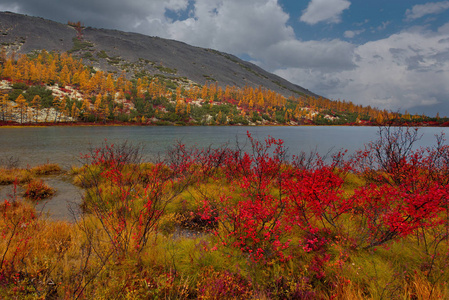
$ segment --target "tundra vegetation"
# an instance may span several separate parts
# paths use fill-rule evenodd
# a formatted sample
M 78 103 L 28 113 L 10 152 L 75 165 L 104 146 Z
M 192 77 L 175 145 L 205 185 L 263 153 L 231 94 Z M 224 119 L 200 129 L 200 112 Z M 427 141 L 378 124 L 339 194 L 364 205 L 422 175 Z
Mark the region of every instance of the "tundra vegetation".
M 162 66 L 156 67 L 165 74 L 152 74 L 139 67 L 143 64 L 152 65 L 156 63 L 140 59 L 129 67 L 124 64 L 121 74 L 102 71 L 84 65 L 81 59 L 75 58 L 69 53 L 54 53 L 43 50 L 25 55 L 7 54 L 4 48 L 0 53 L 0 124 L 45 124 L 50 125 L 56 123 L 128 124 L 132 123 L 150 125 L 271 125 L 275 124 L 290 125 L 308 124 L 317 125 L 380 125 L 384 124 L 448 126 L 449 119 L 438 115 L 433 118 L 422 115 L 412 115 L 406 111 L 402 114 L 354 104 L 349 101 L 318 98 L 295 93 L 288 97 L 262 87 L 251 87 L 223 86 L 205 74 L 206 83 L 202 86 L 184 77 L 176 76 L 176 71 Z M 111 57 L 103 50 L 96 52 L 85 52 L 84 58 L 107 57 L 109 62 L 115 64 L 121 61 L 116 57 Z M 83 44 L 76 37 L 77 46 L 89 49 L 89 45 Z
M 0 203 L 0 233 L 0 299 L 320 299 L 449 299 L 448 279 L 449 245 L 449 149 L 442 135 L 437 137 L 433 147 L 415 149 L 414 144 L 420 137 L 417 129 L 382 127 L 379 131 L 379 138 L 348 158 L 344 151 L 323 158 L 315 153 L 289 156 L 281 140 L 270 137 L 264 140 L 256 140 L 249 134 L 245 143 L 216 148 L 194 149 L 178 143 L 169 149 L 162 160 L 150 162 L 141 161 L 141 147 L 128 144 L 112 145 L 105 142 L 102 147 L 91 149 L 80 158 L 83 164 L 71 170 L 74 182 L 85 190 L 80 214 L 73 222 L 52 221 L 39 215 L 30 201 L 13 195 Z M 29 184 L 48 172 L 57 172 L 55 166 L 42 166 L 32 169 L 18 169 L 12 160 L 5 160 L 1 173 L 2 183 Z

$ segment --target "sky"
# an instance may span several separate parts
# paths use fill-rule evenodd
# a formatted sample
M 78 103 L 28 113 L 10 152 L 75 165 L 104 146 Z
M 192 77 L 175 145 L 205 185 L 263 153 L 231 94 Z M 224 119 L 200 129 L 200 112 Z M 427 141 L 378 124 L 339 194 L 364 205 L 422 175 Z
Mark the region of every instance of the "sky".
M 449 116 L 449 1 L 401 0 L 126 0 L 0 0 L 0 11 L 8 11 L 46 18 L 64 23 L 80 21 L 86 26 L 135 32 L 182 41 L 195 46 L 210 48 L 233 54 L 329 99 L 351 101 L 355 103 L 399 112 L 424 113 L 433 117 L 437 112 L 442 116 Z

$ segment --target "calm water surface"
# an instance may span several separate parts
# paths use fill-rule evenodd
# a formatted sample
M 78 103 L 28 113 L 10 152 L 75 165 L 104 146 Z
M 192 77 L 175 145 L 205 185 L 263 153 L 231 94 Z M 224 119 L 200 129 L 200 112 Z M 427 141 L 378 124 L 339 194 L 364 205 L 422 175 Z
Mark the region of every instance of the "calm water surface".
M 50 127 L 18 128 L 0 128 L 0 159 L 13 156 L 20 157 L 21 166 L 42 164 L 48 162 L 58 163 L 65 168 L 77 163 L 81 153 L 87 153 L 89 146 L 99 146 L 106 140 L 110 143 L 119 143 L 125 141 L 144 146 L 144 158 L 150 159 L 158 154 L 162 154 L 166 149 L 179 141 L 187 145 L 194 145 L 201 147 L 212 145 L 217 147 L 226 143 L 233 147 L 237 139 L 241 145 L 247 142 L 246 133 L 250 132 L 256 139 L 263 139 L 269 136 L 283 140 L 288 148 L 291 155 L 304 151 L 308 152 L 316 149 L 319 153 L 324 154 L 330 150 L 335 151 L 346 148 L 350 153 L 362 148 L 364 144 L 377 139 L 378 127 L 273 127 L 154 127 L 127 126 L 113 127 Z M 435 140 L 434 135 L 442 132 L 449 133 L 448 128 L 420 128 L 423 137 L 419 142 L 420 147 L 433 145 Z

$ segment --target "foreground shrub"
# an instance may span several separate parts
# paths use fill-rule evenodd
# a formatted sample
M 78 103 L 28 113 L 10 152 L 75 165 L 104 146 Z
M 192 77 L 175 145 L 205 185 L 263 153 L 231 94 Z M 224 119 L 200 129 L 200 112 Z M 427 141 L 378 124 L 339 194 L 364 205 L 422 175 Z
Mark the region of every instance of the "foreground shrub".
M 100 221 L 101 227 L 105 232 L 110 240 L 111 250 L 117 255 L 124 255 L 133 248 L 138 251 L 147 243 L 149 235 L 155 227 L 157 222 L 163 213 L 166 206 L 171 200 L 182 192 L 186 185 L 183 178 L 186 172 L 166 172 L 166 166 L 162 163 L 155 164 L 148 168 L 139 168 L 140 158 L 139 148 L 124 144 L 116 146 L 107 144 L 103 147 L 91 150 L 89 154 L 84 156 L 86 164 L 82 173 L 78 174 L 78 182 L 84 187 L 89 187 L 83 202 L 84 211 Z
M 74 224 L 53 223 L 38 219 L 30 206 L 18 201 L 5 201 L 0 207 L 0 228 L 2 236 L 0 243 L 0 298 L 145 299 L 427 299 L 448 298 L 449 180 L 449 147 L 444 146 L 441 138 L 436 147 L 424 149 L 410 149 L 406 155 L 389 154 L 381 157 L 384 164 L 368 164 L 370 153 L 363 152 L 348 162 L 344 161 L 344 153 L 339 153 L 327 160 L 316 155 L 288 160 L 282 141 L 271 138 L 258 142 L 249 135 L 249 149 L 227 147 L 196 149 L 179 144 L 169 151 L 164 161 L 142 164 L 139 151 L 129 145 L 107 145 L 90 151 L 84 158 L 84 166 L 73 170 L 78 182 L 85 190 L 82 216 Z M 385 151 L 399 151 L 397 146 L 385 146 L 375 144 Z M 387 139 L 388 143 L 408 142 L 402 139 Z M 28 185 L 37 184 L 37 191 L 42 181 L 33 181 Z M 414 140 L 415 134 L 404 136 Z
M 37 218 L 34 208 L 24 203 L 17 201 L 12 201 L 4 200 L 0 205 L 0 213 L 2 217 L 0 220 L 0 234 L 2 238 L 0 241 L 0 278 L 7 282 L 14 279 L 13 277 L 15 272 L 20 265 L 23 258 L 26 257 L 29 247 L 28 243 L 33 236 L 37 225 Z
M 55 193 L 55 189 L 52 188 L 46 184 L 43 180 L 39 179 L 32 179 L 26 186 L 26 190 L 24 194 L 24 197 L 35 201 L 47 198 L 51 196 Z

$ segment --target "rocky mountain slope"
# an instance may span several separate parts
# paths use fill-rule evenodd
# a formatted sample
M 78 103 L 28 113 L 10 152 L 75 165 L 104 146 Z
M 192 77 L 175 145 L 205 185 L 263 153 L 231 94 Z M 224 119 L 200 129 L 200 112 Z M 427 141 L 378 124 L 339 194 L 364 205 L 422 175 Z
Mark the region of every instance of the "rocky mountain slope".
M 177 41 L 147 36 L 141 34 L 94 28 L 63 24 L 40 18 L 7 12 L 0 12 L 0 45 L 6 48 L 8 52 L 27 53 L 37 50 L 42 50 L 63 52 L 68 51 L 74 56 L 83 58 L 84 63 L 106 71 L 127 72 L 129 77 L 137 73 L 152 74 L 161 74 L 168 77 L 183 77 L 202 85 L 207 81 L 215 81 L 222 87 L 227 85 L 239 87 L 249 86 L 256 87 L 261 86 L 287 96 L 309 95 L 316 97 L 317 95 L 276 75 L 270 73 L 251 63 L 241 60 L 235 56 L 214 50 L 195 47 Z

